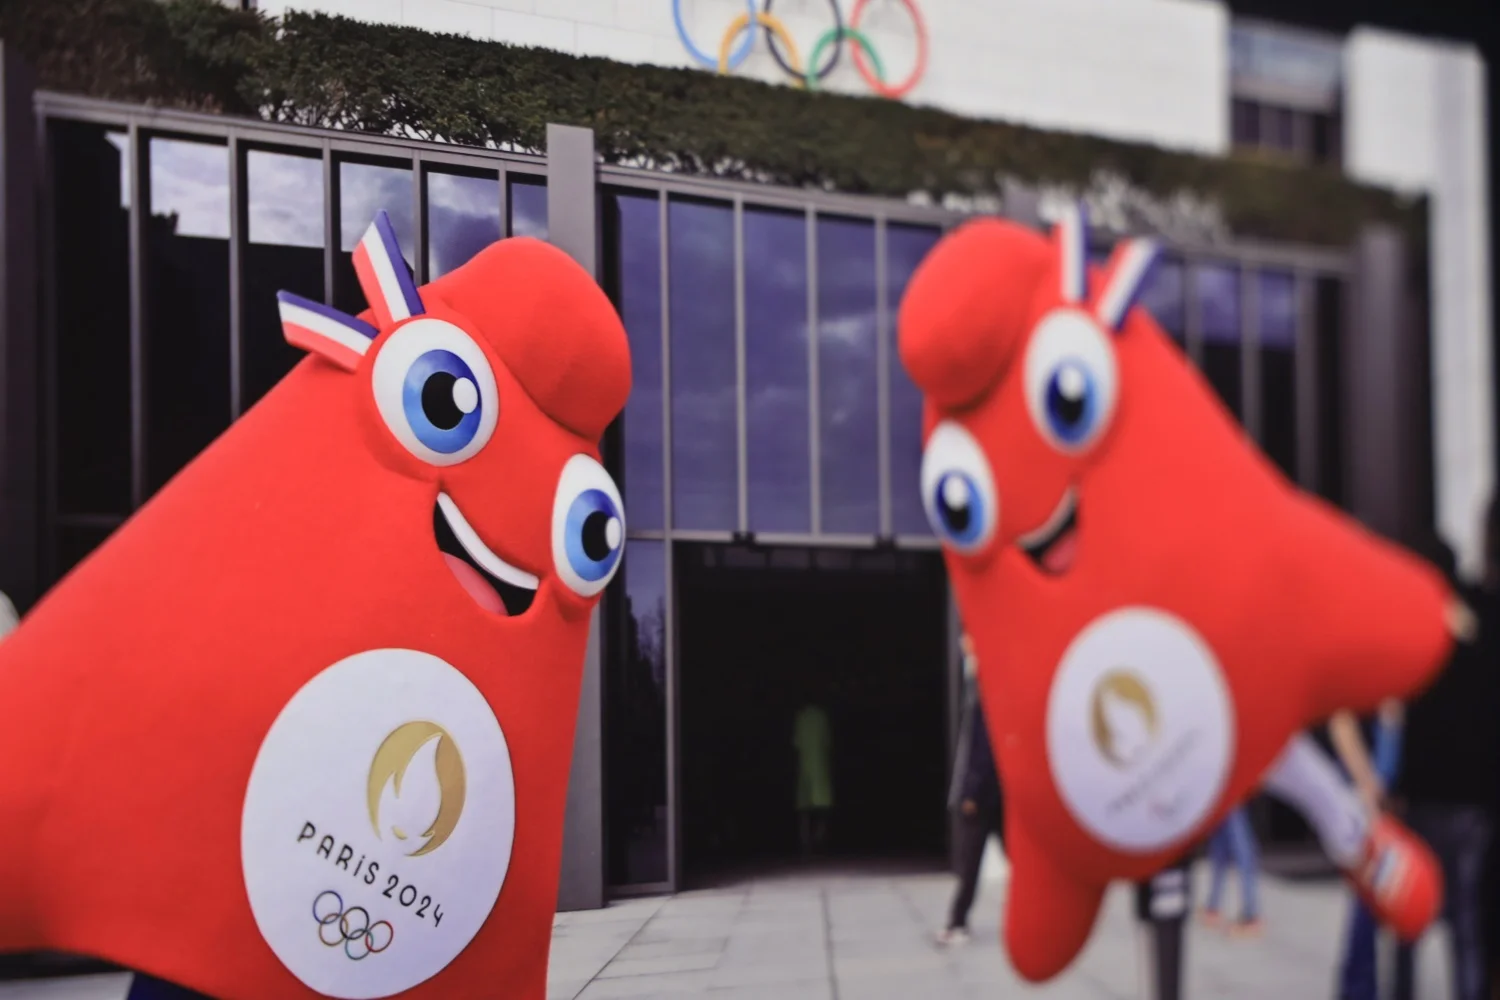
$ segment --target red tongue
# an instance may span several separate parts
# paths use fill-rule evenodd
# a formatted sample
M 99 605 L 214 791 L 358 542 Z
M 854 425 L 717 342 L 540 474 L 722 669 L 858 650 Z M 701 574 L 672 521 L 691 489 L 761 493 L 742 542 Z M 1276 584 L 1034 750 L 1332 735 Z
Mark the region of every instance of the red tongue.
M 447 553 L 442 553 L 445 561 L 459 582 L 481 608 L 495 614 L 504 616 L 508 613 L 497 591 L 476 569 L 460 558 Z
M 1058 574 L 1066 572 L 1072 565 L 1076 555 L 1077 547 L 1077 529 L 1070 529 L 1065 535 L 1053 542 L 1042 556 L 1042 565 L 1049 573 Z

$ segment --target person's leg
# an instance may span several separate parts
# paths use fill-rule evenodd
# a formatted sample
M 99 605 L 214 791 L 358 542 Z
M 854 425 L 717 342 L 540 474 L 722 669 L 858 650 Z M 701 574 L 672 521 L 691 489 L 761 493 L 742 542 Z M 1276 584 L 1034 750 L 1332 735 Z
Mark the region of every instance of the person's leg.
M 1414 945 L 1398 942 L 1395 960 L 1394 986 L 1392 994 L 1393 1000 L 1414 1000 L 1414 992 L 1416 957 Z
M 1445 809 L 1441 824 L 1447 828 L 1440 834 L 1435 829 L 1432 843 L 1442 861 L 1447 889 L 1447 916 L 1450 924 L 1455 999 L 1460 1000 L 1483 1000 L 1488 989 L 1487 968 L 1482 915 L 1482 888 L 1484 862 L 1491 834 L 1490 820 L 1481 810 L 1474 808 Z
M 948 924 L 948 930 L 965 930 L 977 889 L 977 885 L 987 838 L 985 825 L 980 816 L 961 816 L 958 828 L 958 884 L 952 904 Z
M 1246 809 L 1242 806 L 1229 815 L 1226 825 L 1230 852 L 1239 873 L 1241 889 L 1241 925 L 1255 925 L 1259 919 L 1257 883 L 1258 877 L 1258 852 Z
M 1227 870 L 1230 859 L 1227 828 L 1222 824 L 1211 836 L 1208 846 L 1208 855 L 1210 866 L 1210 886 L 1204 906 L 1204 920 L 1209 923 L 1217 923 L 1221 916 L 1223 892 L 1227 878 Z
M 1348 933 L 1340 973 L 1339 1000 L 1378 1000 L 1377 958 L 1377 929 L 1372 912 L 1355 896 L 1351 901 Z

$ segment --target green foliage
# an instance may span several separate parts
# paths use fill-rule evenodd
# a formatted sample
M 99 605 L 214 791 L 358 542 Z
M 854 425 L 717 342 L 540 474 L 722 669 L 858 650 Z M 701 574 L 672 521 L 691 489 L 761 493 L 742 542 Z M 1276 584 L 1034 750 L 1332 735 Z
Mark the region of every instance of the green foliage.
M 1425 206 L 1347 179 L 1337 171 L 1239 158 L 1212 158 L 959 116 L 875 98 L 816 93 L 691 70 L 641 66 L 314 14 L 290 13 L 279 22 L 203 0 L 0 0 L 0 35 L 33 59 L 44 87 L 101 97 L 257 116 L 277 121 L 379 133 L 394 133 L 468 145 L 541 151 L 548 121 L 592 127 L 605 161 L 891 197 L 996 194 L 1006 181 L 1084 188 L 1103 171 L 1164 202 L 1185 193 L 1217 205 L 1229 229 L 1242 236 L 1339 245 L 1369 221 L 1393 222 L 1421 241 Z

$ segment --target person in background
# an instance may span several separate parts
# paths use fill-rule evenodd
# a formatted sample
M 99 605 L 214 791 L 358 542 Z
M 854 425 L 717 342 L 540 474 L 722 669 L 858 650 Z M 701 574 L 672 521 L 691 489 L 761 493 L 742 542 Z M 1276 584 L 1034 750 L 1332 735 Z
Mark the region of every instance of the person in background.
M 1240 881 L 1240 918 L 1229 925 L 1231 932 L 1238 936 L 1257 936 L 1262 928 L 1258 906 L 1258 851 L 1245 804 L 1231 812 L 1209 841 L 1209 856 L 1212 874 L 1209 895 L 1203 911 L 1203 921 L 1210 926 L 1217 927 L 1223 924 L 1221 905 L 1228 869 L 1231 864 L 1237 869 Z
M 1331 722 L 1330 731 L 1337 750 L 1367 807 L 1373 810 L 1385 799 L 1385 792 L 1396 779 L 1400 760 L 1403 710 L 1399 702 L 1390 701 L 1383 704 L 1374 725 L 1374 756 L 1372 761 L 1364 753 L 1358 722 L 1350 713 L 1342 713 Z M 1379 995 L 1377 969 L 1377 922 L 1368 907 L 1357 896 L 1351 898 L 1348 934 L 1340 970 L 1339 1000 L 1377 1000 Z
M 1454 552 L 1435 537 L 1430 543 L 1432 557 L 1479 616 L 1480 627 L 1473 640 L 1458 645 L 1446 670 L 1407 706 L 1401 775 L 1396 787 L 1409 826 L 1430 845 L 1442 865 L 1445 887 L 1443 915 L 1450 932 L 1454 1000 L 1481 1000 L 1490 990 L 1484 928 L 1486 861 L 1491 846 L 1495 800 L 1495 766 L 1500 747 L 1495 710 L 1500 701 L 1495 662 L 1493 591 L 1457 583 Z M 1410 945 L 1397 949 L 1395 1000 L 1411 1000 L 1416 953 Z M 1494 510 L 1492 506 L 1488 533 L 1486 579 L 1494 580 Z
M 960 641 L 964 664 L 966 695 L 949 805 L 958 812 L 958 883 L 946 927 L 937 934 L 936 941 L 942 947 L 961 945 L 969 940 L 967 920 L 974 901 L 986 846 L 991 834 L 1003 842 L 1003 802 L 997 770 L 977 690 L 977 670 L 971 640 L 965 632 Z
M 796 714 L 793 729 L 793 742 L 798 758 L 797 806 L 801 844 L 804 858 L 823 848 L 827 837 L 828 815 L 833 806 L 833 783 L 831 763 L 832 742 L 831 727 L 826 711 L 815 702 L 809 701 Z

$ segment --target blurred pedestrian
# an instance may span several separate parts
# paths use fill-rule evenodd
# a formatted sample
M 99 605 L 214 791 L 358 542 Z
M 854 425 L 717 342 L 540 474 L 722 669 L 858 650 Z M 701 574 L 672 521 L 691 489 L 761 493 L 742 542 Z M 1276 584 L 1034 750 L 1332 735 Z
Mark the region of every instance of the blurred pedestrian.
M 1262 928 L 1258 904 L 1258 850 L 1245 805 L 1241 805 L 1232 811 L 1211 837 L 1208 848 L 1211 871 L 1210 891 L 1202 914 L 1205 924 L 1216 927 L 1224 925 L 1221 906 L 1228 870 L 1232 866 L 1238 871 L 1240 886 L 1240 916 L 1228 925 L 1232 933 L 1243 936 L 1257 935 Z
M 1435 537 L 1428 543 L 1431 557 L 1479 617 L 1480 627 L 1473 640 L 1459 643 L 1443 673 L 1407 706 L 1402 767 L 1397 789 L 1409 827 L 1429 844 L 1442 865 L 1445 887 L 1442 919 L 1448 924 L 1452 956 L 1452 996 L 1457 1000 L 1482 1000 L 1490 991 L 1484 928 L 1486 864 L 1492 840 L 1495 784 L 1494 767 L 1500 748 L 1495 712 L 1500 696 L 1495 665 L 1493 594 L 1458 583 L 1453 551 Z M 1413 995 L 1415 952 L 1411 945 L 1397 949 L 1395 1000 L 1409 1000 Z M 1486 576 L 1494 579 L 1492 531 L 1486 547 L 1491 561 Z
M 1356 720 L 1346 712 L 1334 719 L 1333 736 L 1346 768 L 1371 814 L 1378 810 L 1397 777 L 1400 759 L 1403 718 L 1403 709 L 1399 702 L 1389 701 L 1382 706 L 1373 728 L 1373 761 L 1360 751 L 1351 753 L 1348 741 L 1360 741 Z M 1348 931 L 1340 972 L 1339 1000 L 1376 1000 L 1379 996 L 1377 966 L 1377 944 L 1378 926 L 1375 916 L 1357 895 L 1351 895 Z
M 834 801 L 832 768 L 831 764 L 832 742 L 831 726 L 826 711 L 817 702 L 809 701 L 797 712 L 793 727 L 793 742 L 798 758 L 797 808 L 799 819 L 799 833 L 804 857 L 821 850 L 827 838 L 829 813 Z
M 1003 843 L 1003 802 L 997 770 L 978 693 L 977 666 L 970 637 L 965 633 L 961 638 L 964 666 L 966 697 L 949 804 L 958 814 L 957 850 L 959 882 L 953 899 L 947 924 L 936 936 L 937 943 L 944 948 L 960 945 L 969 941 L 968 923 L 989 838 L 992 834 Z

